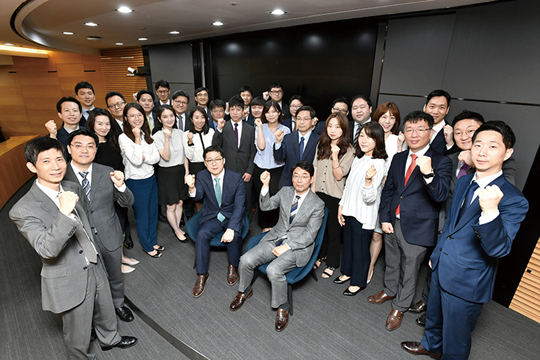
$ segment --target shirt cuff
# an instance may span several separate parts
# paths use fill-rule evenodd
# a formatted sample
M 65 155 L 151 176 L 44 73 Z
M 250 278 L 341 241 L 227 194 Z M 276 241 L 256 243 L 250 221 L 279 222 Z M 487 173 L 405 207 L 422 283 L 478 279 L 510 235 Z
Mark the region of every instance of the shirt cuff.
M 289 250 L 292 250 L 290 246 L 289 245 L 285 243 L 285 244 Z
M 280 149 L 281 145 L 281 141 L 279 144 L 274 144 L 275 150 L 276 150 Z
M 126 188 L 126 184 L 124 183 L 123 185 L 119 187 L 115 184 L 114 185 L 118 191 L 123 192 L 124 192 Z
M 427 179 L 425 177 L 424 180 L 427 185 L 428 184 L 429 184 L 433 181 L 434 177 L 431 177 Z
M 484 215 L 484 212 L 482 212 L 480 217 L 479 218 L 479 225 L 482 225 L 490 222 L 497 218 L 500 214 L 500 213 L 497 209 L 497 212 L 491 216 L 488 216 Z
M 266 196 L 264 195 L 268 194 L 269 190 L 269 186 L 265 188 L 263 187 L 260 193 L 262 196 Z
M 196 187 L 194 193 L 190 193 L 192 192 L 188 189 L 188 193 L 190 198 L 194 198 L 196 195 Z

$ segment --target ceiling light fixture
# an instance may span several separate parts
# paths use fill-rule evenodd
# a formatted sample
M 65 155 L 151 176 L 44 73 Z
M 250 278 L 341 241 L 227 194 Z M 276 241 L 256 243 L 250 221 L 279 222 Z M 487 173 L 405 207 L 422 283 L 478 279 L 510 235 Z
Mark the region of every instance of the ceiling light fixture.
M 68 35 L 74 35 L 74 33 L 73 32 L 65 31 L 61 34 Z
M 280 9 L 276 9 L 272 11 L 271 10 L 270 14 L 275 15 L 284 15 L 286 12 Z
M 119 42 L 118 42 L 114 45 L 120 46 L 125 45 L 123 43 Z
M 177 35 L 181 33 L 178 31 L 170 31 L 169 34 L 173 35 Z
M 126 6 L 122 6 L 116 10 L 119 12 L 124 13 L 129 13 L 133 12 L 133 10 Z
M 98 26 L 98 24 L 93 22 L 87 22 L 83 24 L 86 26 L 94 27 Z
M 142 37 L 137 39 L 140 41 L 146 41 L 149 39 L 147 38 Z
M 223 26 L 224 24 L 223 22 L 217 21 L 212 24 L 214 26 Z

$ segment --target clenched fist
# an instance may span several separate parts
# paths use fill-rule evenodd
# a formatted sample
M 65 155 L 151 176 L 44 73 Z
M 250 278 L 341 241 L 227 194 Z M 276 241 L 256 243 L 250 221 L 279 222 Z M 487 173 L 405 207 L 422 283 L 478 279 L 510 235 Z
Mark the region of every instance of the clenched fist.
M 218 130 L 222 130 L 225 124 L 225 120 L 223 118 L 221 119 L 217 119 L 217 126 Z
M 418 158 L 416 162 L 416 163 L 419 168 L 421 173 L 425 175 L 433 172 L 431 161 L 431 158 L 427 156 L 423 156 L 419 158 Z
M 492 185 L 486 187 L 480 191 L 478 195 L 479 201 L 480 206 L 484 215 L 488 216 L 493 215 L 498 211 L 498 205 L 503 197 L 504 195 L 503 193 L 497 185 Z
M 449 146 L 453 146 L 454 142 L 453 137 L 453 130 L 452 126 L 448 125 L 445 125 L 444 130 L 444 137 L 447 145 Z
M 195 175 L 189 174 L 185 176 L 185 182 L 191 190 L 192 189 L 195 187 Z
M 271 177 L 269 172 L 268 171 L 265 171 L 261 174 L 260 179 L 261 183 L 262 181 L 263 187 L 264 188 L 265 188 L 269 186 L 270 178 Z
M 67 192 L 63 192 L 58 195 L 60 206 L 60 212 L 61 212 L 65 215 L 69 216 L 75 207 L 76 204 L 79 198 L 78 195 L 73 192 L 69 191 L 65 191 Z
M 374 165 L 373 165 L 367 170 L 365 178 L 367 182 L 368 181 L 371 181 L 373 177 L 377 174 L 377 171 Z
M 50 138 L 52 138 L 56 139 L 57 133 L 57 126 L 54 120 L 49 120 L 45 125 L 45 126 L 48 131 L 50 135 Z
M 113 182 L 117 187 L 121 187 L 124 183 L 124 175 L 121 171 L 115 170 L 115 171 L 110 173 L 111 179 Z
M 281 129 L 280 129 L 275 132 L 276 142 L 276 144 L 280 144 L 284 137 L 284 131 Z
M 254 122 L 258 129 L 262 129 L 262 122 L 260 118 L 255 119 L 255 122 Z

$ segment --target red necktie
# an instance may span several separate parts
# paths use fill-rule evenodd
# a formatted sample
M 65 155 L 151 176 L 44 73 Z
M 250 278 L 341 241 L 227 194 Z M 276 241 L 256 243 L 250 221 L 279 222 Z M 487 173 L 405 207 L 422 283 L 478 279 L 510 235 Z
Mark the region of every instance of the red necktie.
M 411 159 L 412 159 L 411 163 L 408 168 L 405 177 L 404 185 L 405 187 L 412 173 L 416 166 L 416 163 L 417 155 L 413 154 L 411 154 Z M 400 206 L 398 203 L 398 207 L 396 209 L 396 216 L 400 214 Z

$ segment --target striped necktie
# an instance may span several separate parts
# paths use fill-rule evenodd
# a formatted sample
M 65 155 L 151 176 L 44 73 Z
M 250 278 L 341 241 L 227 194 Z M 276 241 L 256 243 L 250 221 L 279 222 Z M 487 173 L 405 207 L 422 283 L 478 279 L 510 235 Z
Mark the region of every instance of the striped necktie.
M 85 194 L 88 200 L 90 201 L 90 196 L 91 186 L 89 180 L 87 179 L 88 173 L 89 172 L 79 172 L 79 175 L 83 178 L 82 181 L 82 187 Z
M 291 206 L 291 209 L 289 223 L 290 224 L 292 223 L 298 210 L 298 205 L 300 197 L 301 196 L 297 195 L 296 194 L 295 199 Z

